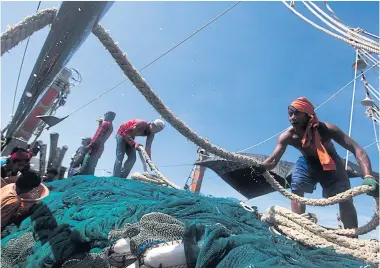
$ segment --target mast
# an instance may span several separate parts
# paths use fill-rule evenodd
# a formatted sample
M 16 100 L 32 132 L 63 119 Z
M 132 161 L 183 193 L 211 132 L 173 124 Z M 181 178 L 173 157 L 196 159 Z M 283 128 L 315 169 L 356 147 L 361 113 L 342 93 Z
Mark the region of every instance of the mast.
M 198 165 L 195 165 L 193 169 L 193 175 L 191 184 L 190 189 L 191 192 L 196 192 L 196 193 L 200 192 L 201 187 L 203 180 L 206 167 Z M 203 161 L 204 160 L 208 158 L 209 156 L 204 149 L 200 148 L 198 148 L 197 153 L 198 153 L 197 162 Z

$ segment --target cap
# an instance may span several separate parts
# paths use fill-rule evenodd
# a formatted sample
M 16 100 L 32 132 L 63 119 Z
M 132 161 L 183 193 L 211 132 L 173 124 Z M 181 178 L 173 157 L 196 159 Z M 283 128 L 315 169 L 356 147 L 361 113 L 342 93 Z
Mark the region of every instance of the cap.
M 152 124 L 153 124 L 158 128 L 161 130 L 163 130 L 165 128 L 165 124 L 164 121 L 161 120 L 161 119 L 157 119 L 153 121 Z

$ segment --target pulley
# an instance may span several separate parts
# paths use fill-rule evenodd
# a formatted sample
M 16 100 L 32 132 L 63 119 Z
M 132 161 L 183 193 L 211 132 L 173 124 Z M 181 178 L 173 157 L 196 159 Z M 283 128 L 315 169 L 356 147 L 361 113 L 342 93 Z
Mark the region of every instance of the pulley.
M 361 102 L 362 105 L 366 107 L 372 107 L 374 105 L 374 101 L 367 95 L 366 96 Z

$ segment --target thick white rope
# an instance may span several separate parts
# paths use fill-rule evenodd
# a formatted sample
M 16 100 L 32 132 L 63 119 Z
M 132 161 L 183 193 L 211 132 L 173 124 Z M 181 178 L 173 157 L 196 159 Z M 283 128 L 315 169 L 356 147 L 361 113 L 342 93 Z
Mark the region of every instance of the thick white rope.
M 342 25 L 346 27 L 343 23 L 338 17 L 330 6 L 327 1 L 324 1 L 325 5 L 329 12 L 330 12 L 337 22 L 341 23 Z M 377 36 L 373 34 L 363 30 L 363 29 L 357 29 L 359 28 L 355 29 L 356 30 L 361 30 L 358 32 L 363 33 L 369 36 L 370 36 L 379 40 L 380 39 L 379 36 Z
M 355 78 L 353 84 L 352 97 L 350 113 L 349 127 L 348 136 L 351 137 L 352 127 L 353 117 L 354 107 L 356 88 L 356 80 Z M 354 77 L 358 76 L 357 75 L 358 56 L 359 55 L 358 48 L 356 51 L 355 60 Z M 349 150 L 346 151 L 346 157 L 345 168 L 347 171 L 348 165 L 348 160 Z
M 98 25 L 94 27 L 93 32 L 110 53 L 123 71 L 125 75 L 129 78 L 134 85 L 163 118 L 167 121 L 176 129 L 189 140 L 207 151 L 223 158 L 246 163 L 254 167 L 258 165 L 256 161 L 247 156 L 234 154 L 216 146 L 210 143 L 205 139 L 201 137 L 193 131 L 170 111 L 163 103 L 161 99 L 154 93 L 144 79 L 140 76 L 135 68 L 130 63 L 126 56 L 112 39 L 102 26 Z M 372 190 L 370 186 L 359 186 L 327 199 L 310 199 L 299 196 L 289 192 L 285 189 L 271 176 L 269 172 L 265 172 L 263 175 L 272 186 L 274 188 L 282 194 L 287 197 L 305 204 L 316 206 L 325 206 L 346 201 L 351 201 L 352 197 L 368 192 Z M 354 235 L 358 233 L 365 233 L 375 229 L 378 224 L 378 219 L 377 208 L 373 217 L 373 221 L 366 225 L 357 229 L 344 230 L 349 234 Z
M 138 152 L 141 162 L 143 166 L 143 171 L 146 172 L 148 171 L 147 166 L 146 160 L 145 160 L 143 155 L 141 151 L 139 149 Z
M 267 215 L 263 216 L 261 219 L 273 225 L 288 237 L 293 239 L 305 245 L 313 245 L 314 247 L 321 248 L 332 247 L 337 252 L 343 254 L 349 254 L 355 257 L 363 260 L 370 264 L 377 265 L 379 264 L 379 250 L 380 246 L 379 242 L 368 240 L 362 240 L 341 236 L 337 234 L 337 230 L 329 230 L 311 221 L 300 215 L 294 213 L 287 209 L 276 206 L 273 206 L 267 210 Z
M 110 53 L 127 76 L 148 101 L 161 115 L 167 121 L 183 135 L 189 140 L 208 151 L 216 155 L 226 159 L 231 159 L 237 161 L 241 161 L 255 167 L 259 164 L 250 157 L 234 154 L 212 144 L 194 132 L 170 111 L 163 103 L 159 97 L 155 94 L 141 77 L 122 52 L 102 26 L 98 25 L 94 27 L 93 32 Z M 302 203 L 318 206 L 325 206 L 349 200 L 353 197 L 371 191 L 371 187 L 367 186 L 363 186 L 357 187 L 333 197 L 326 199 L 309 199 L 300 197 L 288 192 L 271 176 L 269 172 L 265 172 L 263 175 L 272 186 L 282 194 L 287 197 L 300 201 Z M 374 229 L 378 224 L 378 198 L 375 198 L 376 204 L 375 214 L 371 222 L 364 226 L 357 229 L 348 230 L 346 229 L 343 231 L 348 235 L 357 234 Z M 148 165 L 158 174 L 160 174 L 151 161 L 149 163 L 145 150 L 140 151 L 146 154 Z M 368 257 L 357 253 L 358 257 L 367 261 Z M 304 234 L 304 229 L 295 236 L 298 238 Z M 309 244 L 313 246 L 319 241 L 313 241 Z M 161 173 L 160 179 L 165 180 Z M 165 181 L 170 185 L 170 181 Z M 8 50 L 12 48 L 11 46 Z
M 39 30 L 52 23 L 55 17 L 57 12 L 57 8 L 50 8 L 39 11 L 33 15 L 27 17 L 16 25 L 9 27 L 7 31 L 1 35 L 1 55 L 8 51 L 30 36 L 35 32 Z
M 181 188 L 173 183 L 168 179 L 159 171 L 151 160 L 149 156 L 145 150 L 143 146 L 140 146 L 136 149 L 140 151 L 143 157 L 150 168 L 156 175 L 157 177 L 168 185 L 176 189 L 180 189 Z M 99 26 L 94 26 L 97 27 Z
M 376 46 L 379 46 L 378 41 L 376 41 L 361 34 L 359 33 L 364 33 L 368 34 L 369 33 L 365 32 L 362 30 L 360 30 L 360 32 L 355 31 L 358 29 L 354 29 L 345 25 L 339 20 L 335 14 L 334 13 L 335 18 L 332 18 L 325 12 L 314 3 L 310 1 L 309 4 L 310 4 L 324 16 L 333 23 L 345 31 L 348 32 L 356 38 L 362 39 L 365 43 L 366 42 L 370 43 Z M 330 12 L 332 11 L 331 9 Z
M 355 77 L 340 89 L 337 91 L 322 103 L 314 109 L 316 111 L 326 104 L 327 103 L 332 99 L 334 98 L 350 85 L 358 78 L 362 75 L 359 75 Z M 254 148 L 271 140 L 279 135 L 288 129 L 288 127 L 281 131 L 258 143 L 248 147 L 242 150 L 236 152 L 239 153 L 244 152 Z M 363 72 L 363 74 L 367 73 L 369 71 L 378 65 L 374 65 L 372 66 Z
M 296 10 L 290 6 L 284 1 L 280 1 L 287 7 L 295 14 L 302 19 L 321 31 L 333 37 L 345 42 L 350 45 L 356 48 L 359 48 L 367 50 L 373 53 L 380 54 L 380 46 L 376 48 L 373 48 L 369 46 L 353 41 L 334 33 L 315 23 L 309 19 L 304 16 Z
M 357 42 L 371 47 L 375 49 L 379 49 L 379 43 L 367 37 L 363 36 L 339 22 L 336 21 L 328 15 L 315 4 L 312 1 L 308 2 L 302 1 L 305 6 L 317 17 L 323 22 L 330 27 L 341 34 Z M 338 28 L 327 21 L 319 14 L 312 8 L 308 5 L 310 4 L 311 5 L 318 11 L 334 24 L 341 28 L 341 29 Z M 343 29 L 344 31 L 340 30 Z
M 132 180 L 137 180 L 141 181 L 155 184 L 160 185 L 165 185 L 165 182 L 156 177 L 152 176 L 148 173 L 140 174 L 142 173 L 135 172 L 130 176 Z

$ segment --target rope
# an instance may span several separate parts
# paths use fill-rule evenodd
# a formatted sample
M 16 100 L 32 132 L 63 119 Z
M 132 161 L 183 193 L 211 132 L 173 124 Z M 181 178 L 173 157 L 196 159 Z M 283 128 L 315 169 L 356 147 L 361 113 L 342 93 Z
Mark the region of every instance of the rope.
M 332 32 L 318 25 L 301 14 L 293 8 L 286 3 L 286 2 L 282 0 L 281 2 L 287 7 L 295 14 L 302 19 L 321 31 L 334 37 L 340 40 L 345 42 L 350 45 L 356 48 L 359 48 L 367 50 L 373 53 L 380 54 L 380 49 L 379 47 L 375 48 L 370 47 L 370 46 L 359 43 L 338 35 L 338 34 Z
M 1 34 L 1 56 L 6 52 L 7 52 L 14 47 L 37 31 L 52 23 L 55 17 L 57 12 L 57 8 L 49 8 L 40 11 L 33 15 L 27 17 L 16 25 L 10 27 L 6 32 Z
M 164 185 L 165 183 L 165 182 L 147 173 L 141 174 L 137 172 L 136 172 L 131 175 L 131 179 L 136 180 L 142 181 L 145 182 L 152 183 L 160 185 Z
M 166 107 L 162 101 L 151 89 L 128 60 L 126 55 L 120 49 L 101 25 L 97 25 L 93 29 L 94 34 L 110 53 L 125 74 L 161 116 L 190 141 L 209 152 L 223 158 L 238 161 L 257 167 L 259 164 L 250 157 L 229 152 L 212 144 L 192 130 Z M 333 241 L 337 243 L 341 243 L 346 249 L 335 246 L 337 250 L 343 250 L 347 253 L 371 263 L 378 264 L 377 256 L 379 245 L 373 242 L 352 240 L 336 236 L 337 232 L 347 235 L 351 235 L 362 234 L 375 229 L 379 221 L 378 213 L 379 209 L 379 198 L 374 198 L 376 203 L 375 213 L 371 221 L 364 226 L 356 229 L 348 229 L 332 232 L 328 232 L 318 225 L 312 226 L 298 215 L 289 213 L 281 209 L 271 209 L 275 212 L 268 215 L 268 220 L 274 217 L 277 221 L 276 215 L 283 215 L 295 221 L 300 221 L 302 228 L 295 232 L 293 228 L 278 226 L 284 231 L 289 231 L 291 236 L 302 243 L 313 246 L 327 246 L 323 239 L 328 242 Z M 262 174 L 268 182 L 278 191 L 285 196 L 291 199 L 296 200 L 302 203 L 315 206 L 325 206 L 338 203 L 349 200 L 353 197 L 373 190 L 370 186 L 362 186 L 354 188 L 330 198 L 326 199 L 309 199 L 295 195 L 287 191 L 267 172 Z M 179 190 L 179 188 L 164 177 L 156 168 L 147 154 L 144 148 L 140 145 L 139 149 L 145 158 L 147 163 L 153 171 L 157 174 L 158 178 L 164 181 L 169 185 Z M 308 232 L 314 232 L 319 235 L 316 239 L 307 239 L 305 233 Z M 9 45 L 5 51 L 7 51 L 14 46 Z M 9 38 L 10 42 L 12 44 L 13 38 Z M 16 38 L 18 41 L 23 38 Z M 287 224 L 288 220 L 282 223 Z
M 138 150 L 139 155 L 141 162 L 142 163 L 144 172 L 145 172 L 149 171 L 147 169 L 147 164 L 141 151 L 142 150 Z
M 325 101 L 315 108 L 316 111 L 327 103 L 332 99 L 334 98 L 339 94 L 352 83 L 358 78 L 362 75 L 358 75 L 353 79 L 347 83 L 347 84 L 337 91 Z M 239 153 L 244 152 L 256 147 L 269 141 L 276 137 L 288 129 L 288 127 L 275 134 L 263 141 L 251 146 L 236 152 Z M 362 73 L 364 74 L 366 73 L 378 65 L 377 63 L 376 63 Z
M 180 189 L 180 187 L 179 187 L 163 176 L 163 175 L 156 167 L 151 160 L 149 156 L 145 150 L 142 146 L 140 146 L 136 149 L 140 151 L 142 155 L 145 158 L 146 162 L 150 168 L 156 175 L 158 178 L 170 186 L 176 189 Z M 94 29 L 98 27 L 97 25 Z
M 323 18 L 315 11 L 304 1 L 303 0 L 303 4 L 316 16 L 322 21 L 336 31 L 346 36 L 350 39 L 352 39 L 358 42 L 373 48 L 375 49 L 379 49 L 379 44 L 375 41 L 367 37 L 361 35 L 351 28 L 350 28 L 335 20 L 328 15 L 315 4 L 311 2 L 308 3 L 312 6 L 329 20 L 336 25 L 344 30 L 345 30 L 345 32 L 336 27 L 327 21 Z
M 26 53 L 30 39 L 30 36 L 27 41 L 25 49 L 23 55 L 21 63 L 19 70 L 18 77 L 16 82 L 16 86 L 13 98 L 12 111 L 12 117 L 14 113 L 14 112 L 16 96 L 17 95 L 18 87 L 19 82 L 22 69 Z M 36 11 L 37 12 L 38 12 L 41 2 L 40 0 L 39 2 Z
M 93 32 L 109 52 L 125 74 L 139 91 L 164 119 L 168 122 L 178 131 L 189 140 L 207 151 L 223 158 L 243 162 L 251 165 L 255 168 L 258 164 L 253 159 L 246 156 L 234 154 L 212 144 L 194 132 L 165 106 L 162 101 L 151 89 L 144 80 L 133 67 L 125 55 L 115 43 L 102 26 L 98 25 L 94 27 Z M 270 174 L 266 171 L 263 175 L 270 185 L 282 194 L 290 199 L 298 200 L 299 202 L 316 206 L 325 206 L 338 203 L 349 200 L 353 197 L 372 190 L 371 186 L 364 186 L 356 187 L 338 195 L 325 199 L 310 199 L 298 196 L 285 190 Z M 315 247 L 320 247 L 324 239 L 334 240 L 338 243 L 345 238 L 338 237 L 337 234 L 319 231 L 316 235 L 316 239 L 303 240 L 305 230 L 301 229 L 296 232 L 292 231 L 291 235 L 298 241 L 307 245 Z M 353 255 L 370 263 L 377 263 L 377 254 L 370 254 L 368 250 L 363 251 L 359 251 L 361 245 L 357 245 L 357 241 L 345 240 L 345 244 L 350 244 L 349 249 L 334 247 L 340 250 Z M 338 233 L 344 232 L 344 235 L 352 236 L 366 233 L 376 228 L 379 224 L 378 205 L 378 198 L 374 198 L 376 203 L 376 208 L 372 220 L 365 225 L 356 229 L 347 229 L 334 231 Z M 366 243 L 366 247 L 373 248 L 373 244 Z M 350 248 L 354 248 L 351 252 Z M 317 227 L 322 230 L 322 227 Z
M 153 64 L 184 43 L 197 34 L 210 25 L 218 19 L 224 15 L 238 5 L 242 1 L 238 1 L 208 22 L 198 29 L 185 38 L 165 52 L 147 64 L 138 71 L 140 72 L 144 70 Z M 128 78 L 125 78 L 125 79 L 109 89 L 105 91 L 87 103 L 73 111 L 67 116 L 69 116 L 81 110 L 102 97 L 116 88 L 128 80 Z
M 360 54 L 365 56 L 368 59 L 374 64 L 379 65 L 379 61 L 366 51 L 364 50 L 359 50 Z
M 376 129 L 376 124 L 375 120 L 372 119 L 371 121 L 372 121 L 373 128 L 375 136 L 375 140 L 377 141 L 375 141 L 377 145 L 378 150 L 380 150 L 380 145 Z
M 362 240 L 350 238 L 338 235 L 336 230 L 329 230 L 309 220 L 302 216 L 292 212 L 290 210 L 276 206 L 273 206 L 267 210 L 267 215 L 263 216 L 261 219 L 273 225 L 288 237 L 306 245 L 312 245 L 318 248 L 332 247 L 337 252 L 344 254 L 349 254 L 360 259 L 362 259 L 371 264 L 378 266 L 379 262 L 379 242 L 367 240 Z
M 161 99 L 154 93 L 137 71 L 128 60 L 126 54 L 123 53 L 102 26 L 98 25 L 94 27 L 93 32 L 109 52 L 126 75 L 147 100 L 164 119 L 168 122 L 178 131 L 189 140 L 209 152 L 225 159 L 243 162 L 254 167 L 258 167 L 259 165 L 256 161 L 248 156 L 235 154 L 228 151 L 208 142 L 206 139 L 200 136 L 192 130 L 169 110 L 163 103 Z M 273 187 L 286 197 L 308 205 L 319 206 L 325 206 L 339 203 L 350 199 L 361 194 L 370 192 L 372 187 L 366 186 L 359 186 L 327 199 L 310 199 L 299 196 L 289 192 L 285 189 L 271 176 L 269 172 L 266 172 L 262 174 Z
M 349 129 L 348 136 L 351 137 L 352 127 L 353 115 L 354 109 L 354 105 L 356 89 L 356 79 L 354 79 L 352 94 L 352 97 L 350 114 Z M 358 57 L 359 53 L 357 49 L 356 51 L 355 62 L 354 77 L 358 76 L 357 75 L 357 69 Z M 348 165 L 348 158 L 349 150 L 347 150 L 346 155 L 346 159 L 345 168 L 347 171 Z

